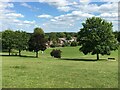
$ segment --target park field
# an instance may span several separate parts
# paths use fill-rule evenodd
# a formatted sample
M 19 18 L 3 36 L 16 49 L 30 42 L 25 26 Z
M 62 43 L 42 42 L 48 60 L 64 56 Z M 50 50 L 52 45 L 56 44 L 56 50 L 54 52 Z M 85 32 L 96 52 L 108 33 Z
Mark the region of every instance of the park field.
M 22 54 L 23 55 L 22 57 L 16 56 L 2 56 L 2 87 L 5 88 L 118 88 L 118 51 L 113 51 L 110 56 L 100 56 L 100 60 L 98 61 L 96 61 L 96 55 L 87 55 L 81 54 L 83 53 L 79 51 L 79 47 L 60 47 L 56 49 L 60 49 L 62 52 L 62 57 L 61 59 L 57 59 L 50 56 L 50 52 L 52 51 L 52 48 L 47 49 L 43 54 L 40 51 L 39 54 L 39 58 L 34 58 L 35 54 L 34 52 L 27 52 L 23 51 Z M 111 57 L 117 59 L 115 60 L 108 61 L 108 57 Z M 7 53 L 2 53 L 5 54 Z

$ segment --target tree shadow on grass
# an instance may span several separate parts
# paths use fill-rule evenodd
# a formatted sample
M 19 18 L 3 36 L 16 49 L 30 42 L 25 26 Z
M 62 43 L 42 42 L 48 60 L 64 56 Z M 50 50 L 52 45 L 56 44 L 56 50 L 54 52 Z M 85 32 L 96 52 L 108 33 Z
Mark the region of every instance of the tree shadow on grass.
M 37 58 L 34 56 L 30 56 L 22 55 L 19 57 L 31 58 Z
M 0 55 L 1 56 L 7 56 L 9 57 L 14 56 L 18 56 L 16 55 Z
M 31 58 L 37 58 L 35 56 L 31 56 L 21 55 L 22 56 L 16 55 L 0 55 L 0 56 L 4 56 L 11 57 L 11 56 L 20 57 Z
M 74 61 L 106 61 L 106 59 L 102 59 L 96 60 L 98 59 L 85 59 L 73 58 L 61 58 L 61 60 Z

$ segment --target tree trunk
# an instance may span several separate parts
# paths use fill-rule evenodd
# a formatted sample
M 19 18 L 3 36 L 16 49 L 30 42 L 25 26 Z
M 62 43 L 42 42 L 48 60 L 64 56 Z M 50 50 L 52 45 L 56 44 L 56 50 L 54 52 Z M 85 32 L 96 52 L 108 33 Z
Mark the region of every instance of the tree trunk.
M 9 49 L 9 55 L 10 57 L 10 53 L 11 49 Z
M 19 56 L 21 56 L 21 50 L 19 48 Z
M 36 53 L 36 58 L 38 58 L 38 50 Z
M 99 54 L 97 52 L 97 60 L 99 60 Z

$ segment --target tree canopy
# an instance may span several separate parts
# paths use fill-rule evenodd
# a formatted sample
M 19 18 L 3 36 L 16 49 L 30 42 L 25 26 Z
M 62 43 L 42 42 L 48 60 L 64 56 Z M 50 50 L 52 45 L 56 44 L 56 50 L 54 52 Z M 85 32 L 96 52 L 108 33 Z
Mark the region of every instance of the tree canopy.
M 19 50 L 19 55 L 21 55 L 21 50 L 26 50 L 27 48 L 27 44 L 29 37 L 26 32 L 20 31 L 15 31 L 15 32 L 11 30 L 6 30 L 2 32 L 2 49 L 4 50 L 8 50 L 9 52 L 9 56 L 11 52 L 11 49 L 15 49 Z
M 46 40 L 44 35 L 44 31 L 40 28 L 36 28 L 35 27 L 34 32 L 30 39 L 28 43 L 29 47 L 29 51 L 33 51 L 36 52 L 36 57 L 38 57 L 38 52 L 39 50 L 44 51 L 46 48 Z M 41 32 L 42 32 L 42 33 L 41 34 Z
M 107 54 L 105 55 L 109 55 L 111 50 L 116 50 L 118 45 L 116 44 L 118 44 L 116 39 L 115 38 L 114 34 L 113 36 L 112 28 L 113 26 L 111 22 L 108 22 L 103 19 L 97 17 L 93 17 L 91 18 L 86 18 L 88 19 L 84 22 L 86 23 L 82 23 L 83 26 L 78 33 L 78 40 L 81 46 L 80 51 L 82 51 L 85 55 L 89 53 L 93 54 L 91 55 L 97 54 L 97 61 L 99 58 L 99 54 L 103 55 Z
M 15 36 L 14 32 L 11 30 L 6 30 L 2 32 L 2 49 L 4 50 L 5 49 L 9 51 L 9 56 L 10 54 L 11 50 L 13 47 L 14 49 L 15 43 L 14 39 L 15 40 L 14 36 Z
M 29 36 L 26 32 L 22 31 L 15 31 L 15 38 L 14 36 L 15 40 L 15 49 L 19 50 L 19 56 L 21 56 L 21 50 L 26 50 L 28 48 L 28 44 Z

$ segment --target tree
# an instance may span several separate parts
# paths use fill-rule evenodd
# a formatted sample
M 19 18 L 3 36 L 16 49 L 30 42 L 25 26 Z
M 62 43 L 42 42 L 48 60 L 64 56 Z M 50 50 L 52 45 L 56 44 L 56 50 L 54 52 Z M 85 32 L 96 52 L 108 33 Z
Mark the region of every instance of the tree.
M 68 34 L 66 37 L 66 40 L 71 40 L 72 39 L 71 35 Z
M 73 41 L 72 43 L 71 41 L 71 46 L 77 46 L 79 44 L 75 41 Z
M 21 56 L 21 50 L 26 50 L 28 46 L 29 35 L 25 32 L 23 31 L 19 32 L 21 31 L 15 31 L 15 49 L 19 50 L 19 56 Z
M 57 38 L 56 33 L 52 32 L 51 32 L 49 36 L 49 40 L 52 41 L 56 41 Z
M 2 32 L 0 32 L 0 51 L 2 51 Z
M 120 44 L 120 32 L 119 30 L 117 39 Z
M 65 36 L 66 36 L 64 32 L 60 32 L 59 34 L 59 38 L 65 38 Z
M 6 30 L 2 32 L 2 49 L 5 50 L 3 49 L 8 49 L 9 55 L 10 55 L 11 50 L 15 45 L 14 40 L 15 40 L 14 36 L 15 36 L 14 32 L 11 30 Z
M 106 21 L 106 20 L 96 17 L 91 17 L 93 18 L 89 18 L 84 22 L 86 23 L 82 23 L 83 27 L 78 33 L 78 40 L 81 46 L 80 51 L 82 51 L 85 55 L 89 53 L 93 54 L 91 55 L 97 54 L 97 60 L 99 60 L 99 54 L 103 55 L 107 54 L 105 55 L 110 55 L 110 51 L 112 50 L 116 50 L 118 46 L 117 39 L 116 41 L 114 34 L 113 36 L 112 27 L 113 27 L 112 23 Z
M 61 50 L 59 50 L 55 49 L 57 50 L 53 49 L 50 53 L 51 56 L 57 58 L 61 58 Z
M 36 28 L 35 27 L 34 32 L 29 41 L 28 42 L 29 47 L 29 51 L 33 51 L 36 52 L 36 56 L 38 59 L 38 52 L 39 50 L 44 51 L 46 48 L 46 41 L 45 37 L 44 32 L 41 28 Z

